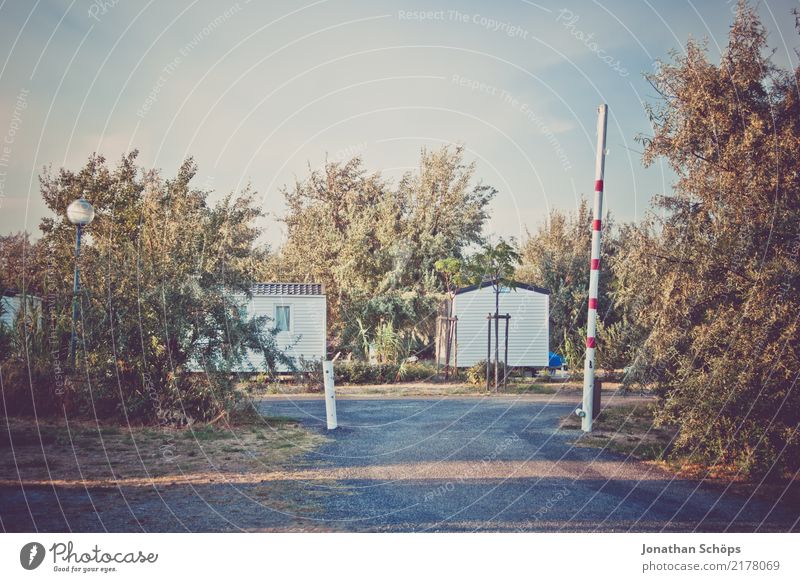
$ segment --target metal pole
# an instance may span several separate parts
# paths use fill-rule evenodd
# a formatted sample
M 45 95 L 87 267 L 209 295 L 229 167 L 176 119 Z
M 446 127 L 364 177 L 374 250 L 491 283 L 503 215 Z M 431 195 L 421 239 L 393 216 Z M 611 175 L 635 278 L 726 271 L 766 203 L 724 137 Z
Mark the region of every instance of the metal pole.
M 593 417 L 596 338 L 596 323 L 598 299 L 602 216 L 604 184 L 604 171 L 606 140 L 607 116 L 608 108 L 606 104 L 601 104 L 598 109 L 596 166 L 595 179 L 594 210 L 592 228 L 592 239 L 590 273 L 587 326 L 586 351 L 584 370 L 584 379 L 582 413 L 582 431 L 587 432 L 592 432 Z
M 499 378 L 499 306 L 500 284 L 499 277 L 496 281 L 495 295 L 496 299 L 494 324 L 495 330 L 495 392 L 498 392 Z
M 486 372 L 486 387 L 487 393 L 490 389 L 490 381 L 491 359 L 491 312 L 487 317 L 487 324 L 488 340 L 487 349 Z
M 82 227 L 76 224 L 76 239 L 75 262 L 74 276 L 73 295 L 73 301 L 72 324 L 70 346 L 70 356 L 71 368 L 75 370 L 76 352 L 76 326 L 78 315 L 79 274 L 80 243 Z
M 505 316 L 505 335 L 504 358 L 504 370 L 503 383 L 504 387 L 507 386 L 507 380 L 509 372 L 508 357 L 508 349 L 509 327 L 510 314 L 507 313 Z

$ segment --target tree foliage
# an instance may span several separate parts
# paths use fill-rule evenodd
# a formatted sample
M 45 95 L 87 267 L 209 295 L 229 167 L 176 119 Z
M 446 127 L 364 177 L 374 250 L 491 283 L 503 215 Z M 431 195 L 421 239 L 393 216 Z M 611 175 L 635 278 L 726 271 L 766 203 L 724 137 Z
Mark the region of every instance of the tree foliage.
M 227 408 L 233 396 L 231 371 L 239 366 L 247 349 L 263 351 L 269 362 L 279 357 L 263 321 L 248 319 L 231 294 L 248 291 L 263 253 L 254 245 L 259 232 L 253 223 L 260 216 L 249 190 L 225 197 L 213 207 L 208 204 L 208 193 L 190 186 L 196 170 L 192 160 L 185 161 L 174 178 L 164 179 L 155 171 L 146 172 L 135 164 L 137 151 L 124 156 L 113 169 L 102 156 L 93 155 L 79 172 L 46 170 L 41 178 L 42 197 L 53 215 L 41 221 L 42 230 L 39 283 L 45 295 L 51 368 L 66 368 L 71 316 L 75 227 L 66 220 L 64 210 L 71 201 L 83 194 L 95 206 L 96 218 L 84 231 L 81 259 L 81 280 L 78 366 L 61 392 L 52 392 L 53 378 L 42 377 L 42 401 L 55 402 L 69 409 L 93 411 L 100 416 L 178 423 L 214 416 Z
M 583 198 L 574 212 L 566 212 L 556 209 L 552 210 L 546 222 L 524 240 L 521 249 L 521 264 L 514 275 L 519 281 L 538 285 L 550 290 L 550 326 L 551 348 L 567 357 L 570 368 L 582 367 L 583 348 L 576 348 L 585 345 L 589 279 L 589 260 L 591 256 L 592 211 Z M 616 248 L 614 229 L 611 219 L 607 216 L 603 224 L 598 305 L 598 318 L 608 326 L 616 324 L 617 320 L 612 293 L 612 272 L 609 266 Z M 624 363 L 609 359 L 605 367 L 621 367 Z M 603 357 L 605 346 L 598 351 L 598 357 Z M 602 334 L 599 345 L 604 346 Z
M 468 246 L 482 242 L 482 229 L 488 216 L 487 207 L 495 192 L 493 188 L 474 181 L 475 164 L 464 163 L 462 147 L 444 147 L 435 151 L 421 150 L 418 170 L 406 174 L 394 188 L 378 173 L 368 173 L 358 157 L 343 163 L 331 162 L 283 191 L 287 204 L 286 216 L 287 240 L 268 270 L 271 278 L 318 281 L 325 284 L 328 301 L 328 326 L 335 345 L 363 355 L 364 334 L 368 334 L 367 345 L 377 339 L 378 330 L 385 334 L 389 323 L 406 344 L 419 346 L 430 344 L 435 327 L 436 303 L 430 295 L 441 293 L 441 288 L 435 276 L 436 262 L 447 257 L 462 258 Z
M 643 138 L 645 164 L 664 157 L 678 176 L 672 192 L 655 200 L 660 213 L 650 215 L 643 225 L 630 231 L 619 264 L 619 291 L 648 333 L 636 364 L 639 380 L 656 384 L 663 401 L 657 420 L 680 425 L 677 448 L 716 463 L 730 463 L 749 473 L 775 473 L 800 467 L 800 394 L 796 385 L 800 359 L 797 307 L 800 296 L 800 101 L 797 94 L 800 71 L 781 71 L 770 61 L 765 31 L 754 9 L 742 2 L 730 32 L 728 45 L 718 65 L 710 62 L 703 44 L 690 40 L 684 54 L 676 54 L 649 79 L 662 98 L 649 109 L 655 135 Z

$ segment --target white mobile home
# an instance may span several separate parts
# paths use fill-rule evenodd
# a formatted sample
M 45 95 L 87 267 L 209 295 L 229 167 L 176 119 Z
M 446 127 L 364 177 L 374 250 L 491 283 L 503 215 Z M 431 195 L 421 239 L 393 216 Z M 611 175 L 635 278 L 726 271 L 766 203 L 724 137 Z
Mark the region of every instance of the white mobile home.
M 0 308 L 0 325 L 10 328 L 14 327 L 19 311 L 25 308 L 27 317 L 38 319 L 41 324 L 42 320 L 42 299 L 32 295 L 19 295 L 10 291 L 0 297 L 0 303 L 2 303 L 2 308 Z
M 521 283 L 514 283 L 514 287 L 500 287 L 499 310 L 500 315 L 510 314 L 508 336 L 508 366 L 537 368 L 548 366 L 549 357 L 549 290 Z M 451 316 L 454 320 L 450 360 L 451 365 L 456 364 L 459 368 L 471 366 L 487 358 L 488 326 L 492 323 L 492 342 L 491 359 L 494 359 L 494 323 L 486 317 L 495 313 L 495 290 L 490 280 L 480 284 L 458 289 L 452 301 Z M 505 351 L 505 321 L 501 319 L 499 323 L 499 353 L 502 361 Z M 447 343 L 437 342 L 437 359 L 444 365 L 444 350 L 439 346 Z
M 248 300 L 246 305 L 248 316 L 266 316 L 270 319 L 267 324 L 270 328 L 277 328 L 276 342 L 278 348 L 298 363 L 300 358 L 307 360 L 323 360 L 326 355 L 326 298 L 323 285 L 315 283 L 296 283 L 269 282 L 256 284 L 251 287 L 252 298 Z M 266 371 L 263 356 L 251 354 L 249 358 L 252 369 L 259 371 Z M 279 371 L 288 371 L 279 367 Z

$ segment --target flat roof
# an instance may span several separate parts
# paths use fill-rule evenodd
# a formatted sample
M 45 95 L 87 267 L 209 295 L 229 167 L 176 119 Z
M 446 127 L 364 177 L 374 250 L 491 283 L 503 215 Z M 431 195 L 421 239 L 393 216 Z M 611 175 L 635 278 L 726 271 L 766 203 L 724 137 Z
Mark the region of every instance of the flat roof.
M 512 280 L 511 286 L 516 289 L 522 289 L 548 295 L 552 292 L 548 289 L 529 284 L 513 281 Z M 455 295 L 461 294 L 477 290 L 488 286 L 492 286 L 493 282 L 488 280 L 481 283 L 460 288 L 455 291 Z
M 262 283 L 257 283 L 251 286 L 251 293 L 255 296 L 325 296 L 324 285 L 320 283 L 273 282 L 264 282 Z

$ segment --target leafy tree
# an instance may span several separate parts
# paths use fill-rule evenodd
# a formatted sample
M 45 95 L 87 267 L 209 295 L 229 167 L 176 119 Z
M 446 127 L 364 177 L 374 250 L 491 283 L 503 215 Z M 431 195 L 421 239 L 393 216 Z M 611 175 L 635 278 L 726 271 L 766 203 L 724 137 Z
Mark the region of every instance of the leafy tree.
M 392 323 L 394 331 L 402 335 L 406 345 L 419 343 L 414 339 L 424 335 L 430 344 L 436 310 L 426 297 L 441 291 L 434 276 L 436 261 L 449 256 L 461 258 L 469 245 L 481 242 L 481 231 L 488 216 L 486 208 L 495 191 L 480 183 L 472 185 L 475 165 L 463 163 L 463 147 L 444 148 L 431 152 L 422 150 L 419 170 L 405 175 L 394 189 L 377 173 L 367 173 L 359 157 L 344 163 L 326 163 L 324 169 L 311 171 L 305 179 L 296 181 L 293 187 L 283 189 L 288 208 L 284 221 L 287 227 L 287 242 L 263 272 L 273 278 L 317 281 L 325 284 L 328 298 L 328 325 L 335 344 L 361 354 L 365 333 L 374 334 L 381 324 Z M 419 308 L 413 325 L 398 315 L 409 307 Z M 393 318 L 387 318 L 385 306 L 392 306 Z
M 589 261 L 591 254 L 592 211 L 583 198 L 578 207 L 569 214 L 556 209 L 552 210 L 547 221 L 523 242 L 521 250 L 521 263 L 515 275 L 518 280 L 535 284 L 550 289 L 550 336 L 553 340 L 552 349 L 567 356 L 569 367 L 578 369 L 582 366 L 583 348 L 575 349 L 585 345 L 589 279 Z M 616 320 L 611 294 L 613 274 L 608 267 L 616 248 L 612 222 L 608 214 L 604 222 L 601 255 L 601 263 L 598 304 L 598 318 L 608 325 L 613 325 Z M 602 346 L 598 352 L 599 357 L 603 352 Z
M 465 272 L 464 266 L 464 261 L 454 257 L 437 260 L 434 264 L 434 268 L 441 278 L 443 286 L 447 295 L 451 298 L 457 289 L 468 283 L 468 276 Z
M 48 396 L 69 409 L 88 410 L 105 417 L 123 416 L 136 421 L 181 423 L 214 416 L 225 410 L 234 398 L 232 369 L 240 365 L 248 348 L 261 351 L 270 362 L 280 357 L 263 321 L 246 318 L 243 307 L 232 298 L 233 292 L 247 292 L 261 257 L 254 243 L 260 232 L 252 224 L 260 215 L 249 190 L 227 197 L 211 208 L 207 202 L 208 193 L 191 187 L 196 168 L 191 160 L 184 162 L 175 178 L 163 180 L 157 172 L 145 172 L 135 164 L 137 151 L 124 156 L 115 168 L 110 168 L 102 156 L 93 155 L 79 172 L 62 169 L 57 174 L 47 169 L 41 177 L 42 197 L 54 215 L 43 220 L 41 244 L 47 255 L 45 271 L 39 275 L 48 297 L 47 333 L 57 360 L 61 360 L 67 348 L 72 295 L 74 228 L 63 215 L 67 204 L 84 192 L 96 209 L 96 218 L 86 229 L 82 252 L 78 370 L 71 375 L 72 383 L 61 393 Z M 200 367 L 205 374 L 191 373 Z
M 339 347 L 365 359 L 369 356 L 370 345 L 374 351 L 378 349 L 378 344 L 389 345 L 386 341 L 378 339 L 381 334 L 385 338 L 389 329 L 397 338 L 397 347 L 384 361 L 395 361 L 410 355 L 422 356 L 428 354 L 435 330 L 436 316 L 441 296 L 433 294 L 421 294 L 414 291 L 392 291 L 366 299 L 347 302 L 343 315 L 344 323 Z
M 491 281 L 495 295 L 495 310 L 494 317 L 495 339 L 495 386 L 499 386 L 499 299 L 502 287 L 512 288 L 516 285 L 513 279 L 516 267 L 519 263 L 520 256 L 513 239 L 509 242 L 501 238 L 495 244 L 488 243 L 478 252 L 469 259 L 467 268 L 476 282 L 485 281 Z
M 352 296 L 371 297 L 379 291 L 380 282 L 391 267 L 390 243 L 397 234 L 398 209 L 379 174 L 368 174 L 363 168 L 361 159 L 356 157 L 345 163 L 326 163 L 324 169 L 311 171 L 306 179 L 296 181 L 292 189 L 285 187 L 282 191 L 288 206 L 286 215 L 283 220 L 287 228 L 287 239 L 280 251 L 273 277 L 278 279 L 305 280 L 324 283 L 328 298 L 328 324 L 335 335 L 342 329 L 341 306 Z
M 8 290 L 15 292 L 37 295 L 42 295 L 41 283 L 35 274 L 41 271 L 41 245 L 30 242 L 29 234 L 21 232 L 0 237 L 0 292 Z
M 647 227 L 625 251 L 626 270 L 622 283 L 626 293 L 644 297 L 638 316 L 649 332 L 638 365 L 642 381 L 655 383 L 664 401 L 656 419 L 680 426 L 677 448 L 715 463 L 732 464 L 747 474 L 775 474 L 800 467 L 800 394 L 796 386 L 800 352 L 797 306 L 800 301 L 800 264 L 798 260 L 800 212 L 800 103 L 798 96 L 799 70 L 779 70 L 770 59 L 764 29 L 754 9 L 741 2 L 719 65 L 710 62 L 703 44 L 690 40 L 684 54 L 675 53 L 671 63 L 663 63 L 649 79 L 661 97 L 649 110 L 655 134 L 642 138 L 646 165 L 663 156 L 678 176 L 672 192 L 656 199 L 659 214 L 649 216 Z
M 462 146 L 451 147 L 444 147 L 432 152 L 422 149 L 417 172 L 406 174 L 400 183 L 394 197 L 398 202 L 401 214 L 399 238 L 393 241 L 393 254 L 396 258 L 394 268 L 387 281 L 392 287 L 408 289 L 423 287 L 426 276 L 434 272 L 437 261 L 449 257 L 462 260 L 468 246 L 483 243 L 482 230 L 488 216 L 487 206 L 496 193 L 495 189 L 480 182 L 472 185 L 476 163 L 464 164 Z

